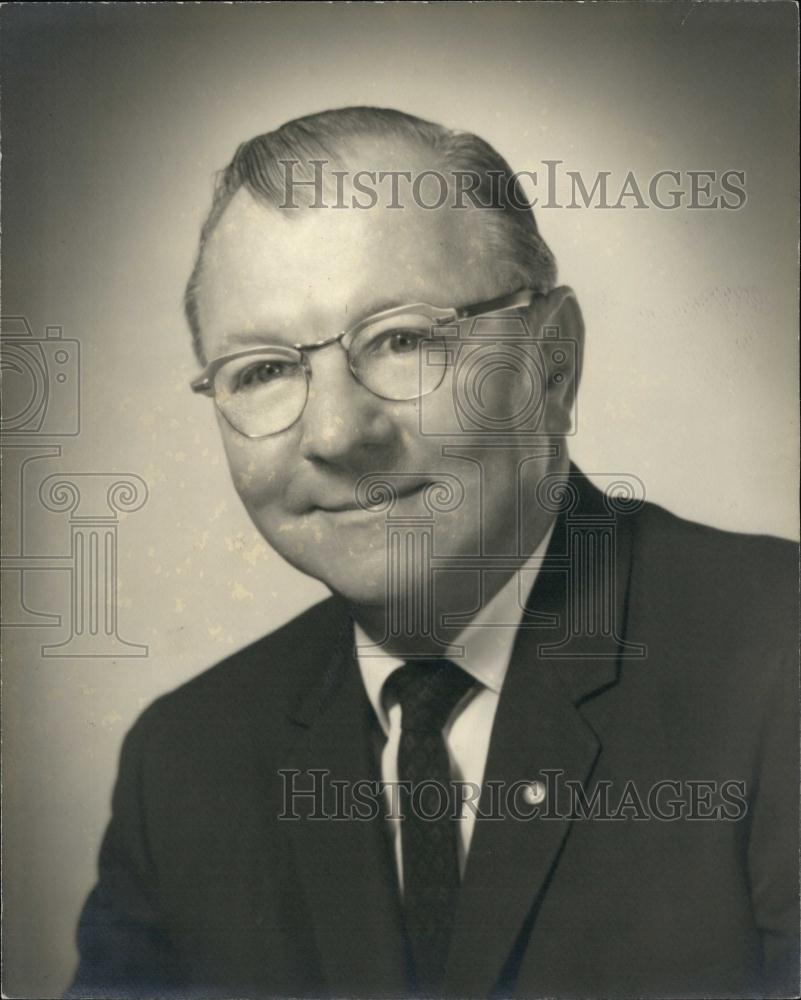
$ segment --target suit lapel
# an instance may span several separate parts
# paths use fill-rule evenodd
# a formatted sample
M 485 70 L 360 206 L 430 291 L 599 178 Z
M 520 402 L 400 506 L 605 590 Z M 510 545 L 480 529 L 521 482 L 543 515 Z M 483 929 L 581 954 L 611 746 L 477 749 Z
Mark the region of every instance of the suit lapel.
M 456 915 L 445 986 L 449 995 L 485 996 L 513 975 L 535 917 L 537 904 L 558 862 L 571 826 L 564 796 L 555 794 L 569 780 L 587 783 L 603 747 L 578 706 L 616 683 L 619 665 L 613 650 L 621 634 L 629 569 L 629 533 L 626 518 L 617 518 L 615 585 L 616 618 L 610 643 L 588 634 L 571 637 L 565 645 L 567 610 L 572 585 L 567 548 L 570 527 L 564 514 L 557 523 L 546 560 L 528 602 L 528 610 L 537 613 L 536 623 L 547 616 L 555 625 L 520 629 L 497 711 L 484 778 L 484 787 Z M 542 781 L 547 792 L 535 820 L 510 816 L 506 795 L 516 783 Z M 595 507 L 601 495 L 581 476 L 580 490 L 584 506 Z M 513 798 L 522 815 L 531 810 L 521 789 Z M 502 813 L 501 819 L 481 819 L 494 813 Z M 563 654 L 554 658 L 554 648 Z
M 401 995 L 408 991 L 402 920 L 394 866 L 385 820 L 381 813 L 370 819 L 304 819 L 286 822 L 296 855 L 323 970 L 331 995 L 353 995 L 356 983 L 361 995 Z M 363 687 L 353 652 L 352 624 L 345 614 L 321 683 L 304 698 L 291 714 L 297 736 L 286 758 L 288 768 L 299 768 L 298 787 L 309 785 L 308 772 L 312 769 L 326 770 L 326 792 L 333 792 L 332 780 L 346 782 L 350 788 L 357 781 L 375 781 L 378 777 L 372 710 Z M 325 796 L 325 811 L 331 816 L 337 809 L 331 794 Z

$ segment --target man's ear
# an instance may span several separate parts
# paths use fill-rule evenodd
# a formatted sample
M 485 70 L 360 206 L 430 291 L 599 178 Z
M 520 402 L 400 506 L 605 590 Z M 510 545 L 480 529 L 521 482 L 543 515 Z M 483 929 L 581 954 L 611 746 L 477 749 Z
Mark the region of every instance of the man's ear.
M 534 327 L 535 336 L 540 339 L 547 380 L 547 429 L 557 433 L 567 433 L 571 428 L 582 367 L 584 340 L 584 321 L 573 289 L 566 286 L 559 286 L 540 298 L 536 299 L 532 305 L 531 321 Z

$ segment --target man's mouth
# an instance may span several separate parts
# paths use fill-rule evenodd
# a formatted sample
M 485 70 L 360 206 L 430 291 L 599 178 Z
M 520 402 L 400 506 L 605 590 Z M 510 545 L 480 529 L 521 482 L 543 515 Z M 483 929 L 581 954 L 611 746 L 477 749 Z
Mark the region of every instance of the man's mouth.
M 322 502 L 313 504 L 312 509 L 334 514 L 343 514 L 355 512 L 370 513 L 380 513 L 386 511 L 388 507 L 387 499 L 393 498 L 395 502 L 422 495 L 424 491 L 433 484 L 429 481 L 425 481 L 412 486 L 408 485 L 393 487 L 392 493 L 382 494 L 374 504 L 369 502 L 362 503 L 357 501 L 353 495 L 345 499 L 327 499 Z

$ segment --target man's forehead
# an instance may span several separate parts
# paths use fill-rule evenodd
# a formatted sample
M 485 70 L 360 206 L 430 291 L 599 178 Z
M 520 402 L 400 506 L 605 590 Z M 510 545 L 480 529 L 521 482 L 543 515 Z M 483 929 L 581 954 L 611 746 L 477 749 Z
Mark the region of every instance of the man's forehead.
M 397 262 L 401 257 L 411 263 L 458 266 L 457 246 L 464 247 L 465 256 L 475 256 L 484 246 L 484 234 L 475 210 L 458 210 L 448 205 L 433 210 L 410 204 L 399 209 L 390 207 L 388 197 L 379 197 L 378 204 L 363 208 L 348 203 L 344 207 L 305 205 L 289 208 L 280 208 L 255 199 L 246 189 L 240 188 L 225 210 L 207 245 L 205 258 L 210 265 L 241 267 L 244 259 L 271 266 L 280 265 L 281 261 L 300 257 L 312 264 L 356 263 L 360 258 L 380 264 L 382 255 Z
M 491 293 L 490 264 L 481 226 L 464 212 L 447 209 L 432 212 L 421 208 L 394 210 L 380 204 L 370 209 L 302 208 L 282 211 L 255 200 L 246 190 L 240 189 L 227 207 L 206 247 L 198 294 L 202 330 L 218 340 L 244 329 L 265 328 L 294 316 L 304 307 L 319 314 L 324 323 L 358 319 L 377 300 L 404 302 L 424 301 L 440 305 L 459 304 Z

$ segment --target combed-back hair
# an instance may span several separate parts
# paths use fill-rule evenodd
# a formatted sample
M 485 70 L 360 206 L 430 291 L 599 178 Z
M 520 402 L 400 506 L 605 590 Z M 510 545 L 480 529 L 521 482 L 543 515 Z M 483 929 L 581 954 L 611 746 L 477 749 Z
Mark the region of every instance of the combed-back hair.
M 518 179 L 504 158 L 493 147 L 475 134 L 449 128 L 394 109 L 355 106 L 328 110 L 289 121 L 273 131 L 255 137 L 241 144 L 227 167 L 216 175 L 212 206 L 203 225 L 194 267 L 185 291 L 184 306 L 197 357 L 205 363 L 196 299 L 205 246 L 234 195 L 243 186 L 255 200 L 292 216 L 292 207 L 286 207 L 286 161 L 293 161 L 294 182 L 313 176 L 312 163 L 317 159 L 340 164 L 347 155 L 355 138 L 380 138 L 406 142 L 435 154 L 442 170 L 474 174 L 478 181 L 469 196 L 487 209 L 481 213 L 485 220 L 484 235 L 489 253 L 508 282 L 546 293 L 556 283 L 556 261 L 540 234 Z

